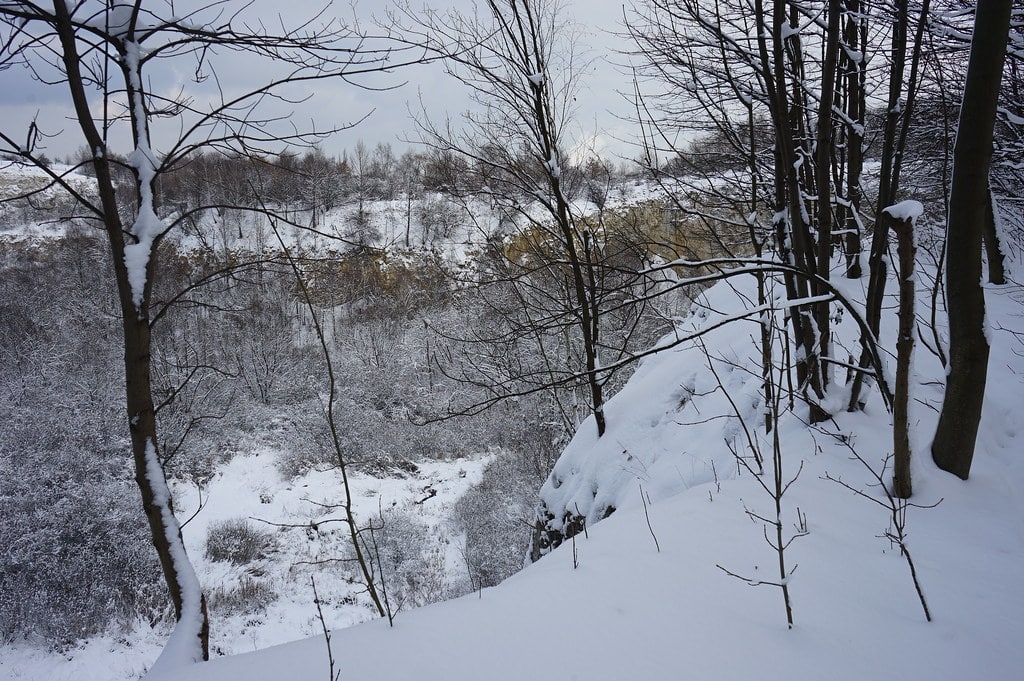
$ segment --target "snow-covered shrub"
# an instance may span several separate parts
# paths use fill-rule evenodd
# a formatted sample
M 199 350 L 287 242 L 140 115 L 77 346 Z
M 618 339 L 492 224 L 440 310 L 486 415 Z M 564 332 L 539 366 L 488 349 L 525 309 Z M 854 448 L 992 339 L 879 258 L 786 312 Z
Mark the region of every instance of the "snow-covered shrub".
M 134 483 L 124 406 L 122 351 L 117 341 L 120 331 L 108 306 L 116 303 L 109 281 L 101 276 L 103 254 L 94 235 L 86 231 L 60 240 L 27 240 L 0 246 L 0 395 L 0 640 L 27 638 L 58 647 L 114 627 L 121 629 L 140 615 L 155 619 L 167 603 L 160 569 Z
M 205 545 L 206 556 L 215 561 L 228 561 L 237 565 L 244 565 L 265 557 L 276 549 L 276 540 L 270 532 L 255 526 L 246 518 L 237 518 L 211 523 L 209 527 Z
M 366 533 L 374 562 L 379 564 L 383 571 L 382 585 L 385 590 L 393 612 L 430 604 L 447 598 L 445 566 L 445 545 L 437 532 L 417 519 L 412 511 L 397 510 L 384 513 L 382 524 L 379 518 L 375 520 L 375 526 L 384 526 L 374 530 L 371 537 Z
M 333 453 L 324 448 L 313 446 L 297 446 L 282 450 L 275 459 L 274 465 L 283 478 L 292 480 L 311 471 L 332 466 L 336 460 Z
M 457 502 L 453 514 L 457 524 L 466 534 L 464 556 L 471 581 L 476 588 L 496 585 L 523 567 L 525 555 L 530 542 L 530 526 L 536 505 L 537 492 L 545 476 L 532 459 L 533 454 L 503 450 L 485 467 L 481 482 L 470 490 Z
M 422 234 L 421 238 L 423 244 L 432 244 L 440 240 L 447 240 L 454 236 L 459 227 L 465 226 L 468 220 L 464 210 L 457 203 L 441 198 L 422 200 L 416 212 L 422 228 Z
M 217 616 L 225 617 L 240 614 L 250 614 L 263 611 L 277 599 L 277 592 L 269 582 L 244 575 L 237 584 L 230 586 L 221 586 L 212 588 L 209 592 L 209 604 L 210 612 Z
M 274 464 L 283 478 L 290 480 L 301 476 L 311 471 L 329 468 L 337 464 L 337 459 L 327 422 L 321 404 L 310 402 L 301 410 L 290 410 L 266 421 L 264 427 L 269 426 L 266 438 L 271 446 L 278 451 Z
M 0 550 L 0 638 L 7 640 L 28 637 L 59 647 L 127 622 L 142 614 L 155 618 L 166 600 L 160 569 L 141 508 L 123 462 L 76 444 L 73 427 L 66 421 L 40 419 L 38 414 L 19 419 L 16 426 L 9 420 L 0 447 Z

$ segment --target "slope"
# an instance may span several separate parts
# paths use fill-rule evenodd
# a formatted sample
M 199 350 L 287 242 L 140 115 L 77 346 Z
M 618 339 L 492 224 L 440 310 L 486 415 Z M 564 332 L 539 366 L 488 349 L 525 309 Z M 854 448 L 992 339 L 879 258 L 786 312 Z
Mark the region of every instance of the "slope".
M 786 548 L 795 627 L 788 628 L 779 582 L 778 553 L 766 542 L 776 502 L 729 449 L 743 457 L 744 425 L 759 430 L 750 325 L 733 324 L 705 337 L 707 351 L 690 343 L 648 358 L 626 388 L 607 405 L 609 431 L 598 442 L 586 423 L 555 468 L 558 484 L 545 487 L 544 500 L 591 518 L 613 513 L 496 588 L 401 615 L 391 629 L 381 620 L 332 633 L 331 648 L 339 678 L 367 680 L 642 679 L 714 678 L 727 679 L 1016 678 L 1024 666 L 1024 590 L 1018 577 L 1024 553 L 1022 436 L 1024 365 L 1024 292 L 1018 284 L 988 290 L 992 344 L 991 379 L 974 472 L 966 483 L 935 469 L 926 454 L 941 394 L 941 366 L 920 348 L 913 387 L 915 496 L 910 507 L 891 509 L 877 479 L 889 480 L 890 416 L 873 401 L 865 413 L 842 414 L 825 428 L 809 429 L 798 406 L 779 421 L 784 481 L 791 482 L 780 504 Z M 325 638 L 314 638 L 188 668 L 152 681 L 323 679 L 329 672 Z M 708 324 L 735 309 L 737 290 L 718 284 L 685 324 Z M 891 540 L 894 519 L 905 522 L 906 539 L 933 621 L 927 623 L 905 559 Z

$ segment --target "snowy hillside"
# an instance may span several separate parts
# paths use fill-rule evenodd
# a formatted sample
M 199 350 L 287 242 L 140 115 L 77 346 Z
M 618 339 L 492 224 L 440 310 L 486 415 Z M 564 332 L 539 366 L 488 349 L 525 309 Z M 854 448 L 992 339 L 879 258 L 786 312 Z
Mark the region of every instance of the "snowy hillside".
M 498 587 L 401 615 L 391 629 L 384 620 L 332 632 L 331 650 L 340 679 L 675 679 L 680 678 L 761 679 L 1013 679 L 1024 669 L 1024 591 L 1018 578 L 1024 553 L 1020 403 L 1024 365 L 1019 336 L 998 329 L 1020 327 L 1024 293 L 1017 284 L 988 290 L 993 342 L 990 389 L 972 478 L 965 483 L 934 468 L 926 452 L 940 390 L 933 363 L 921 356 L 915 384 L 915 495 L 905 515 L 905 536 L 933 622 L 927 622 L 905 559 L 886 535 L 895 532 L 887 499 L 876 478 L 891 448 L 889 416 L 874 404 L 864 414 L 844 414 L 820 429 L 809 429 L 795 412 L 779 425 L 785 481 L 794 480 L 781 501 L 785 538 L 795 537 L 785 553 L 795 626 L 789 630 L 778 578 L 778 554 L 765 541 L 775 501 L 751 474 L 738 464 L 722 440 L 736 441 L 738 421 L 724 394 L 727 388 L 743 415 L 750 330 L 734 325 L 704 338 L 719 379 L 710 370 L 703 350 L 686 345 L 650 358 L 607 407 L 609 430 L 597 443 L 587 423 L 555 468 L 569 501 L 615 507 L 615 512 Z M 328 650 L 322 635 L 302 641 L 185 669 L 159 681 L 321 679 L 328 673 Z M 734 294 L 721 284 L 708 294 L 707 309 L 721 309 Z M 701 324 L 719 313 L 704 311 L 687 323 Z M 543 494 L 550 505 L 557 496 L 549 489 Z
M 76 207 L 68 192 L 52 185 L 52 176 L 40 169 L 30 165 L 0 160 L 0 240 L 9 241 L 31 238 L 54 238 L 67 234 L 69 223 L 60 219 L 76 212 Z M 55 175 L 62 177 L 68 184 L 84 196 L 93 196 L 95 189 L 92 179 L 72 170 L 69 165 L 53 164 L 47 169 Z M 31 193 L 31 200 L 19 200 L 9 203 L 4 200 Z
M 211 352 L 210 365 L 229 367 L 233 379 L 196 382 L 195 399 L 178 399 L 180 421 L 165 411 L 167 428 L 181 427 L 167 442 L 185 442 L 169 473 L 186 545 L 208 599 L 212 622 L 211 653 L 232 656 L 319 632 L 310 580 L 315 575 L 324 613 L 332 628 L 351 626 L 377 615 L 345 562 L 348 549 L 338 525 L 339 478 L 322 459 L 322 379 L 307 348 L 312 331 L 293 315 L 288 284 L 265 295 L 289 315 L 275 318 L 262 303 L 254 313 L 222 318 L 231 325 L 284 321 L 249 332 L 237 343 L 198 322 L 173 334 L 187 352 Z M 413 608 L 496 582 L 521 566 L 537 491 L 557 452 L 548 433 L 524 399 L 513 405 L 519 425 L 511 428 L 505 408 L 456 424 L 412 425 L 408 414 L 431 408 L 427 386 L 439 387 L 444 377 L 432 374 L 423 355 L 432 349 L 415 306 L 442 299 L 447 282 L 438 275 L 436 291 L 405 280 L 411 293 L 398 314 L 386 307 L 391 291 L 378 292 L 378 311 L 361 288 L 333 308 L 330 332 L 345 378 L 339 416 L 344 419 L 346 446 L 357 446 L 362 466 L 353 477 L 356 513 L 361 522 L 383 525 L 381 561 L 400 618 Z M 98 349 L 110 333 L 108 316 L 86 314 L 109 299 L 107 272 L 94 266 L 99 230 L 66 219 L 67 206 L 58 201 L 44 206 L 4 204 L 8 220 L 0 231 L 5 254 L 8 300 L 19 303 L 5 312 L 17 331 L 4 356 L 39 356 L 63 402 L 49 417 L 58 433 L 67 431 L 67 459 L 48 451 L 37 453 L 62 472 L 76 470 L 75 457 L 106 464 L 107 450 L 89 439 L 90 427 L 75 427 L 67 413 L 90 416 L 98 404 L 115 405 L 123 394 L 119 376 L 107 377 L 120 363 Z M 35 481 L 5 466 L 6 537 L 14 537 L 19 548 L 8 555 L 9 575 L 40 574 L 22 581 L 35 597 L 21 600 L 14 588 L 1 592 L 26 604 L 22 610 L 0 606 L 0 622 L 24 621 L 50 603 L 60 614 L 42 619 L 63 626 L 62 634 L 2 631 L 0 679 L 139 679 L 167 640 L 171 617 L 145 581 L 124 617 L 89 628 L 69 616 L 83 591 L 56 576 L 76 563 L 62 560 L 46 573 L 19 570 L 40 554 L 48 562 L 52 543 L 34 539 L 41 524 L 31 517 L 49 504 L 8 490 L 31 488 Z M 486 201 L 428 193 L 412 201 L 367 200 L 360 210 L 350 201 L 319 215 L 318 232 L 280 223 L 284 243 L 331 263 L 342 259 L 356 237 L 345 226 L 364 221 L 368 233 L 366 265 L 385 282 L 424 272 L 436 263 L 455 275 L 474 268 L 487 241 L 502 225 L 498 210 Z M 240 210 L 210 211 L 167 239 L 186 270 L 210 259 L 244 257 L 280 248 L 270 225 Z M 32 404 L 49 386 L 29 381 L 12 383 L 9 418 L 0 453 L 27 468 L 41 445 Z M 82 345 L 66 353 L 67 366 L 55 365 L 46 345 L 34 339 L 43 327 L 17 327 L 22 306 Z M 118 518 L 127 511 L 136 528 L 137 500 L 121 487 L 116 508 L 76 491 L 77 503 L 101 506 L 97 517 Z M 106 476 L 125 484 L 121 415 L 111 407 L 110 450 L 118 452 Z M 606 205 L 625 207 L 650 198 L 650 186 L 623 182 Z M 43 181 L 42 174 L 10 163 L 0 169 L 0 181 L 15 187 Z M 105 392 L 75 393 L 83 405 L 66 404 L 66 386 L 82 371 Z M 61 531 L 83 537 L 80 506 L 59 500 L 68 521 L 50 520 Z M 100 567 L 99 556 L 137 543 L 122 534 L 102 548 L 79 551 L 80 560 Z M 211 305 L 247 312 L 251 301 L 213 290 Z M 500 457 L 504 468 L 482 486 L 483 469 Z M 31 430 L 32 454 L 19 441 L 18 423 Z M 31 279 L 24 275 L 39 261 L 58 264 Z M 96 602 L 121 605 L 95 583 Z M 310 215 L 297 208 L 287 213 L 296 224 L 308 223 Z M 248 542 L 254 548 L 244 555 L 233 556 L 230 545 Z M 154 566 L 132 560 L 135 570 L 156 577 Z M 211 536 L 229 547 L 211 557 Z M 478 495 L 457 512 L 455 505 L 477 487 Z M 430 308 L 432 322 L 451 312 Z M 9 363 L 11 375 L 23 369 L 20 362 Z M 492 533 L 494 521 L 511 526 Z
M 917 346 L 911 410 L 915 494 L 908 508 L 889 499 L 878 482 L 891 479 L 891 419 L 874 392 L 864 413 L 844 413 L 815 429 L 806 424 L 806 406 L 781 411 L 781 482 L 790 483 L 780 501 L 787 578 L 780 582 L 779 555 L 773 548 L 772 435 L 766 433 L 760 381 L 757 316 L 716 329 L 698 343 L 676 339 L 742 313 L 753 298 L 752 282 L 736 279 L 706 291 L 662 345 L 674 347 L 645 359 L 629 382 L 605 407 L 609 430 L 599 439 L 591 419 L 583 423 L 540 491 L 545 532 L 575 536 L 505 582 L 450 602 L 412 608 L 470 588 L 464 539 L 452 517 L 454 504 L 479 482 L 494 452 L 453 459 L 451 450 L 422 447 L 431 457 L 406 470 L 359 472 L 353 479 L 357 515 L 369 521 L 383 516 L 399 535 L 389 540 L 405 602 L 392 626 L 374 618 L 358 583 L 329 563 L 345 557 L 344 540 L 336 531 L 337 473 L 319 468 L 283 474 L 282 458 L 300 455 L 308 423 L 292 424 L 294 439 L 267 446 L 278 426 L 270 416 L 260 437 L 244 438 L 201 486 L 179 481 L 174 492 L 183 519 L 186 544 L 211 601 L 213 662 L 161 676 L 156 681 L 322 679 L 330 665 L 322 625 L 331 628 L 331 652 L 341 679 L 677 679 L 683 674 L 720 679 L 1016 678 L 1024 665 L 1024 591 L 1018 579 L 1024 554 L 1022 430 L 1024 382 L 1024 291 L 1018 283 L 986 289 L 992 350 L 985 416 L 971 479 L 965 483 L 935 469 L 927 452 L 942 396 L 943 368 L 924 346 Z M 439 217 L 426 209 L 439 198 L 429 194 L 415 203 L 369 200 L 359 221 L 350 203 L 320 215 L 319 235 L 288 227 L 282 231 L 288 244 L 326 253 L 358 237 L 339 227 L 364 221 L 369 245 L 384 247 L 400 261 L 431 250 L 453 268 L 471 263 L 487 237 L 501 229 L 501 217 L 483 202 L 445 207 L 453 214 Z M 29 640 L 12 642 L 0 652 L 0 679 L 130 681 L 144 676 L 166 639 L 169 627 L 139 619 L 130 629 L 90 637 L 53 653 Z M 224 251 L 276 249 L 273 231 L 227 213 L 207 216 L 201 230 L 180 235 L 177 248 Z M 210 555 L 209 537 L 229 523 L 241 523 L 259 545 L 244 561 Z M 4 240 L 61 236 L 62 224 L 13 215 Z M 855 351 L 858 329 L 837 311 L 834 330 L 840 354 Z M 609 204 L 621 206 L 648 198 L 650 187 L 624 186 Z M 927 621 L 908 563 L 897 545 L 901 529 L 933 622 Z M 837 279 L 850 299 L 863 299 L 860 283 Z M 881 345 L 894 347 L 895 321 L 887 315 Z M 309 576 L 316 576 L 324 621 L 317 616 Z M 794 627 L 789 630 L 781 583 L 789 589 Z M 919 311 L 930 305 L 928 286 L 919 287 Z M 274 412 L 266 405 L 249 417 L 257 421 Z M 837 406 L 847 399 L 841 389 L 827 396 Z M 380 365 L 365 369 L 384 387 Z M 356 438 L 385 422 L 370 420 Z M 525 556 L 525 545 L 503 547 Z
M 715 681 L 1024 681 L 1024 62 L 1024 3 L 784 3 L 576 0 L 329 3 L 309 13 L 262 4 L 110 2 L 0 3 L 0 72 L 4 85 L 0 122 L 0 681 Z M 611 93 L 618 109 L 597 115 Z

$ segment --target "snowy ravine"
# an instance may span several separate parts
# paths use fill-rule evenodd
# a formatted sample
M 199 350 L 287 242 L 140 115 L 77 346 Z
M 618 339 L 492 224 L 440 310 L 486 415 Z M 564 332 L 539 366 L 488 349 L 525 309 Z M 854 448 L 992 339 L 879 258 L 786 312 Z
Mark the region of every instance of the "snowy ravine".
M 498 587 L 443 604 L 399 613 L 392 629 L 383 621 L 363 622 L 373 615 L 360 603 L 345 603 L 355 588 L 325 571 L 317 582 L 333 634 L 333 653 L 341 679 L 373 680 L 634 679 L 761 679 L 861 681 L 865 679 L 1018 679 L 1024 666 L 1024 588 L 1019 581 L 1024 550 L 1024 436 L 1024 344 L 1024 290 L 1014 285 L 987 289 L 988 312 L 993 348 L 982 433 L 970 480 L 965 483 L 935 469 L 927 453 L 942 393 L 943 370 L 925 348 L 917 346 L 911 413 L 915 504 L 935 507 L 908 509 L 908 541 L 934 621 L 925 622 L 906 564 L 884 535 L 889 526 L 888 510 L 826 479 L 833 477 L 879 499 L 873 478 L 834 434 L 848 441 L 876 469 L 892 447 L 890 419 L 875 398 L 864 415 L 842 413 L 822 432 L 811 432 L 793 416 L 782 422 L 786 477 L 804 467 L 783 501 L 787 536 L 805 516 L 807 531 L 788 550 L 795 628 L 788 630 L 778 587 L 750 587 L 716 567 L 753 579 L 773 580 L 776 556 L 764 541 L 764 527 L 747 514 L 768 512 L 772 501 L 749 474 L 740 475 L 724 438 L 743 444 L 742 430 L 700 351 L 688 345 L 647 359 L 624 390 L 607 404 L 608 432 L 598 441 L 592 423 L 585 423 L 554 469 L 559 482 L 541 490 L 547 505 L 591 517 L 586 531 Z M 212 662 L 149 677 L 158 681 L 324 680 L 328 655 L 306 575 L 284 570 L 267 574 L 280 592 L 259 616 L 212 613 Z M 204 558 L 204 538 L 212 522 L 249 516 L 275 522 L 303 522 L 322 515 L 310 501 L 338 501 L 334 474 L 318 471 L 289 482 L 276 473 L 273 451 L 241 453 L 220 469 L 203 492 L 204 510 L 184 527 L 185 542 L 207 594 L 236 586 L 265 562 L 241 567 Z M 0 649 L 0 680 L 136 681 L 156 660 L 170 630 L 139 622 L 134 629 L 96 637 L 59 654 L 19 642 Z M 413 478 L 357 478 L 357 516 L 368 519 L 395 501 L 431 523 L 441 523 L 452 502 L 479 478 L 484 459 L 428 463 Z M 753 401 L 758 392 L 752 322 L 740 322 L 704 338 L 720 379 L 755 428 Z M 309 558 L 329 542 L 321 536 L 308 543 L 301 528 L 289 528 L 274 561 L 282 565 Z M 736 311 L 734 293 L 719 286 L 682 326 L 702 326 Z M 0 226 L 3 238 L 57 237 L 61 230 L 42 222 L 17 229 Z M 439 245 L 448 260 L 469 261 L 470 234 L 460 234 Z M 195 487 L 175 486 L 176 506 L 185 522 L 200 503 Z M 372 220 L 390 224 L 387 211 L 401 211 L 401 202 L 374 202 Z M 855 348 L 850 320 L 836 326 L 838 342 Z M 451 569 L 461 568 L 456 537 L 445 548 Z M 892 348 L 896 321 L 886 316 L 883 342 Z M 920 312 L 927 317 L 928 287 L 919 285 Z M 219 247 L 234 246 L 233 231 L 224 227 Z M 329 216 L 344 226 L 350 206 Z M 422 505 L 426 484 L 439 492 Z M 382 238 L 397 243 L 400 231 Z M 858 289 L 860 282 L 834 281 Z
M 1021 424 L 1024 420 L 1024 350 L 1018 337 L 998 329 L 1023 327 L 1024 293 L 1018 285 L 988 289 L 993 348 L 982 433 L 970 481 L 963 482 L 934 468 L 926 452 L 941 392 L 939 364 L 924 351 L 917 356 L 912 410 L 915 496 L 907 518 L 908 541 L 934 622 L 926 622 L 905 561 L 884 535 L 889 526 L 889 511 L 833 481 L 878 498 L 881 494 L 865 464 L 851 457 L 850 444 L 865 462 L 877 468 L 891 448 L 889 416 L 873 403 L 864 414 L 841 414 L 823 430 L 813 431 L 793 415 L 780 424 L 787 478 L 803 468 L 782 502 L 787 536 L 806 528 L 787 550 L 795 627 L 788 630 L 779 588 L 748 585 L 717 566 L 752 580 L 773 580 L 777 556 L 765 542 L 765 527 L 750 514 L 767 515 L 773 501 L 749 473 L 739 474 L 724 443 L 739 425 L 719 398 L 703 351 L 687 346 L 651 357 L 607 407 L 609 430 L 598 442 L 586 423 L 555 469 L 578 500 L 605 494 L 616 512 L 497 587 L 453 601 L 401 614 L 392 628 L 382 619 L 332 633 L 333 656 L 341 679 L 492 681 L 534 679 L 834 679 L 1015 679 L 1024 667 L 1024 588 L 1019 579 L 1024 553 L 1024 462 Z M 147 678 L 156 681 L 314 681 L 329 674 L 324 637 L 316 637 Z M 741 407 L 749 397 L 750 327 L 738 323 L 704 338 L 721 379 Z M 733 294 L 722 285 L 708 292 L 708 308 L 721 310 Z
M 315 574 L 325 619 L 333 629 L 351 626 L 375 617 L 361 586 L 340 578 L 348 569 L 334 570 L 329 560 L 345 555 L 346 539 L 339 525 L 326 522 L 342 513 L 319 505 L 338 502 L 339 476 L 335 470 L 313 470 L 292 480 L 280 474 L 277 458 L 286 453 L 264 446 L 228 460 L 202 489 L 188 484 L 173 484 L 176 508 L 180 509 L 185 544 L 211 605 L 211 656 L 216 657 L 248 652 L 320 633 L 309 576 Z M 472 486 L 478 484 L 490 456 L 418 462 L 415 470 L 375 476 L 355 472 L 351 476 L 355 513 L 361 522 L 379 521 L 381 511 L 389 523 L 396 514 L 413 513 L 439 551 L 438 561 L 449 579 L 465 578 L 466 566 L 461 553 L 461 538 L 450 525 L 453 504 Z M 140 620 L 132 629 L 87 639 L 61 652 L 51 652 L 28 641 L 0 647 L 0 678 L 33 681 L 134 681 L 146 673 L 167 642 L 171 627 L 167 623 L 155 628 Z M 204 550 L 210 527 L 227 520 L 248 518 L 255 528 L 268 528 L 276 538 L 274 549 L 265 557 L 242 565 L 211 559 Z M 256 582 L 267 585 L 274 593 L 265 604 L 224 605 L 224 594 L 250 595 L 245 586 Z M 326 558 L 327 564 L 317 567 L 307 563 Z M 311 530 L 310 521 L 317 522 L 319 530 Z

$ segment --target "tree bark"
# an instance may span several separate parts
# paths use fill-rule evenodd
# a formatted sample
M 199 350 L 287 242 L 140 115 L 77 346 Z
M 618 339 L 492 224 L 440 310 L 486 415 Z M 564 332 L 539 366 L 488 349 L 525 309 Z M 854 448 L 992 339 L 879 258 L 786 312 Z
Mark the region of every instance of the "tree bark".
M 837 62 L 840 45 L 841 11 L 840 0 L 829 0 L 827 38 L 821 76 L 821 91 L 817 117 L 817 126 L 815 148 L 815 185 L 817 192 L 817 274 L 824 279 L 829 279 L 833 244 L 833 200 L 831 177 L 834 141 L 833 116 Z M 831 382 L 831 368 L 824 360 L 831 352 L 831 318 L 829 301 L 814 304 L 813 311 L 818 337 L 820 388 L 822 392 L 827 390 Z M 811 293 L 817 297 L 826 293 L 824 287 L 816 280 L 812 280 Z M 821 408 L 812 411 L 812 421 L 824 421 L 829 415 Z
M 892 65 L 889 77 L 888 100 L 883 139 L 882 157 L 876 215 L 881 216 L 883 210 L 896 202 L 904 153 L 917 91 L 924 31 L 929 17 L 930 0 L 924 0 L 919 9 L 914 38 L 910 43 L 912 47 L 910 73 L 904 91 L 904 75 L 908 44 L 909 18 L 908 0 L 897 0 L 894 7 L 893 32 L 890 58 Z M 877 339 L 888 274 L 886 255 L 888 248 L 888 230 L 885 220 L 877 219 L 869 257 L 869 276 L 866 305 L 866 316 L 871 332 Z M 865 387 L 865 373 L 857 372 L 853 379 L 848 409 L 852 411 L 863 407 L 862 391 Z M 867 367 L 867 339 L 862 339 L 861 368 Z
M 845 12 L 844 44 L 847 49 L 841 51 L 842 62 L 845 66 L 844 81 L 846 101 L 846 142 L 847 166 L 846 205 L 842 206 L 839 214 L 845 217 L 840 224 L 846 233 L 844 241 L 847 278 L 858 279 L 863 275 L 860 257 L 862 246 L 860 216 L 862 191 L 861 186 L 864 152 L 864 128 L 866 116 L 866 59 L 864 54 L 857 51 L 866 49 L 867 18 L 861 13 L 860 0 L 847 0 Z
M 778 149 L 776 173 L 781 175 L 784 189 L 783 200 L 786 207 L 788 234 L 783 234 L 782 239 L 788 238 L 793 262 L 809 274 L 808 278 L 799 278 L 795 283 L 796 298 L 805 298 L 813 294 L 807 280 L 815 274 L 828 275 L 817 271 L 816 245 L 812 233 L 811 215 L 805 202 L 805 195 L 813 195 L 813 175 L 808 173 L 809 150 L 800 143 L 806 139 L 803 112 L 807 109 L 806 94 L 803 89 L 803 56 L 798 34 L 787 35 L 788 25 L 796 25 L 795 6 L 788 0 L 774 0 L 772 34 L 774 41 L 773 65 L 775 82 L 774 99 L 768 99 L 776 129 L 776 145 Z M 824 315 L 815 315 L 818 304 L 793 307 L 790 314 L 795 344 L 803 350 L 802 356 L 797 362 L 797 375 L 801 390 L 809 406 L 811 423 L 825 421 L 830 415 L 819 405 L 827 387 L 821 359 L 828 351 L 827 303 Z M 817 323 L 823 316 L 827 327 L 821 330 Z M 792 92 L 792 101 L 786 101 L 787 84 Z M 787 20 L 787 9 L 791 16 Z
M 899 301 L 897 349 L 897 364 L 893 410 L 894 468 L 893 493 L 896 498 L 907 499 L 912 495 L 912 483 L 910 469 L 911 450 L 909 432 L 910 378 L 914 345 L 915 315 L 915 293 L 914 270 L 915 247 L 913 234 L 914 220 L 909 216 L 893 217 L 887 208 L 880 219 L 893 221 L 892 228 L 898 238 L 899 280 Z
M 938 467 L 963 479 L 968 479 L 974 454 L 985 390 L 989 349 L 985 326 L 985 302 L 982 284 L 982 244 L 989 198 L 989 171 L 992 153 L 993 131 L 1010 21 L 1011 0 L 979 0 L 976 11 L 974 33 L 954 153 L 952 184 L 947 225 L 947 272 L 946 287 L 950 329 L 950 363 L 943 404 L 932 448 L 932 456 Z

